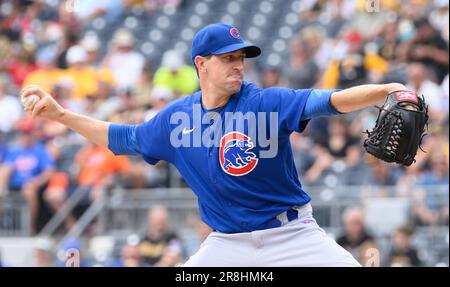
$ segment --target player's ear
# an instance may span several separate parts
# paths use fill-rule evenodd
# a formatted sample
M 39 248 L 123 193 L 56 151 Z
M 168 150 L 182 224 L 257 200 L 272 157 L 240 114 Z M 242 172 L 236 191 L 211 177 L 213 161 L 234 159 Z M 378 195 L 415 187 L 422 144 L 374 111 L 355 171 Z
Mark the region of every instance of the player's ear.
M 207 60 L 207 58 L 200 56 L 196 56 L 194 60 L 195 65 L 199 73 L 201 72 L 205 72 L 206 71 L 206 67 L 205 64 Z

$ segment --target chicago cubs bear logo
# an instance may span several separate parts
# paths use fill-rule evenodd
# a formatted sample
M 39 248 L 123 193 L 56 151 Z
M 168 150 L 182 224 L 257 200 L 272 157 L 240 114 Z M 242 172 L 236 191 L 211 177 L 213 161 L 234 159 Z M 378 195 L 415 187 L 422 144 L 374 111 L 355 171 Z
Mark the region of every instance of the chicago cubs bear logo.
M 237 39 L 239 39 L 241 36 L 239 30 L 236 28 L 231 28 L 230 31 L 231 36 Z
M 251 138 L 244 134 L 239 132 L 230 132 L 223 136 L 220 143 L 219 157 L 219 161 L 222 168 L 224 172 L 230 175 L 235 176 L 240 176 L 245 175 L 252 171 L 256 167 L 258 160 L 255 153 L 249 151 L 254 148 L 254 144 L 251 140 Z

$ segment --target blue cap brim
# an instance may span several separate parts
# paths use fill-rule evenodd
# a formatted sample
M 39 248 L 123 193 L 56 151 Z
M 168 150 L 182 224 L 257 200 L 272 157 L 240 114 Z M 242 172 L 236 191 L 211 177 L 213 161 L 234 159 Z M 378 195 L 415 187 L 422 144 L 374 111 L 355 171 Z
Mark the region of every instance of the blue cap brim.
M 240 44 L 234 44 L 226 46 L 222 48 L 211 53 L 212 54 L 214 55 L 218 55 L 232 52 L 243 49 L 245 52 L 246 58 L 251 58 L 259 56 L 261 54 L 261 50 L 259 47 L 242 43 L 238 43 Z

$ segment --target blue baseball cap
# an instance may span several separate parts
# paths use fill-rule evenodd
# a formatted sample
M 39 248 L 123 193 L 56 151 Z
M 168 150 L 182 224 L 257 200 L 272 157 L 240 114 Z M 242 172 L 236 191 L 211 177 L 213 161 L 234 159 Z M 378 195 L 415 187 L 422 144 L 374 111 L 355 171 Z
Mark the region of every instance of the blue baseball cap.
M 195 65 L 194 61 L 196 56 L 201 56 L 216 55 L 228 53 L 242 49 L 244 49 L 247 58 L 257 57 L 261 54 L 261 50 L 259 47 L 245 43 L 238 29 L 230 25 L 221 23 L 215 23 L 207 26 L 201 29 L 195 36 L 193 40 L 191 59 L 193 64 Z

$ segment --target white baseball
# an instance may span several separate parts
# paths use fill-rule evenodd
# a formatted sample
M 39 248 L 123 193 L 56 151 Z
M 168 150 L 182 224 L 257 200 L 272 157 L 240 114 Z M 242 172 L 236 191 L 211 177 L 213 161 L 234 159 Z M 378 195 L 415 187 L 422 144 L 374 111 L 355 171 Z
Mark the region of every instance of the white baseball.
M 32 110 L 32 109 L 36 103 L 40 100 L 39 96 L 33 94 L 23 98 L 22 99 L 22 103 L 24 107 L 25 110 Z

